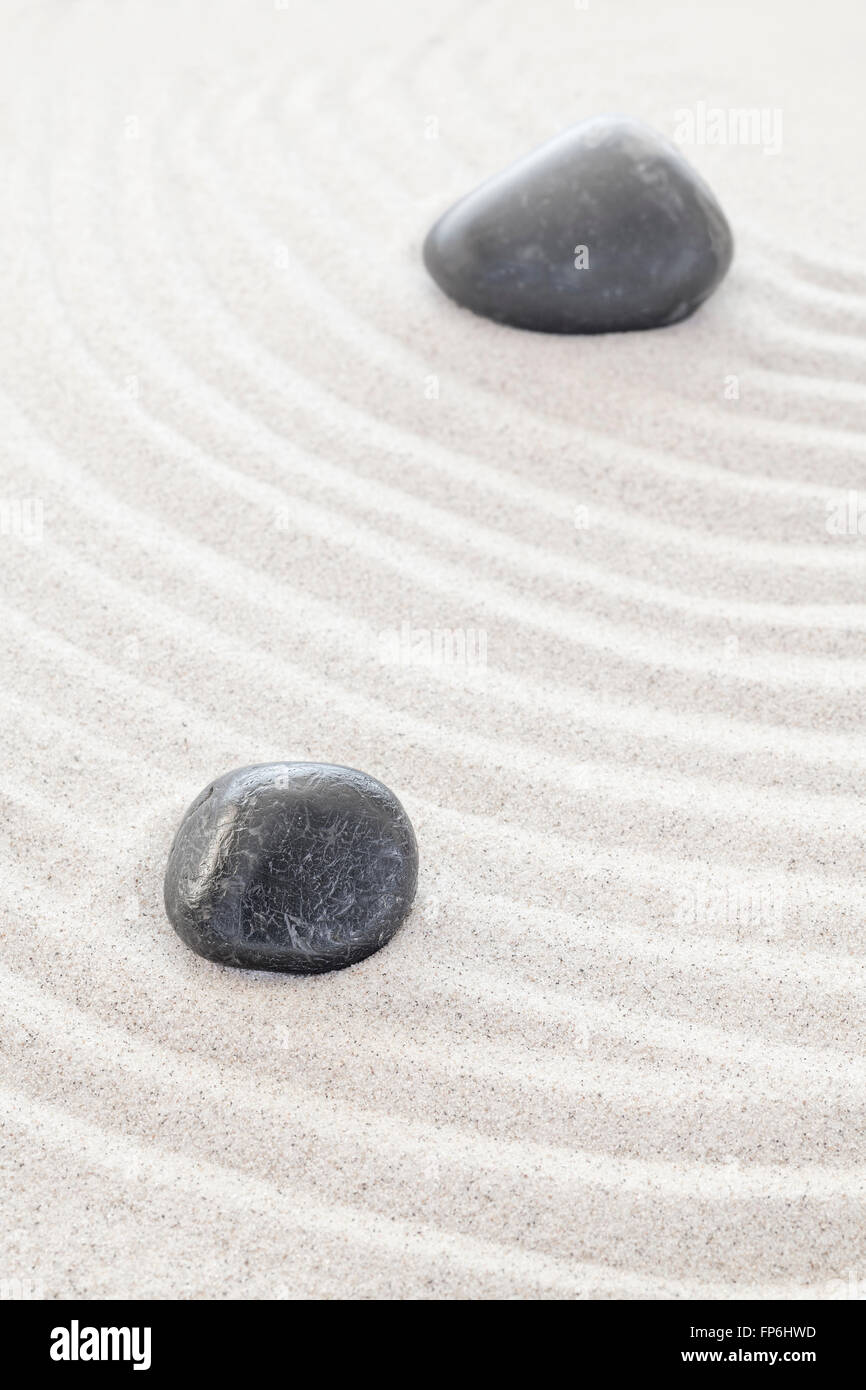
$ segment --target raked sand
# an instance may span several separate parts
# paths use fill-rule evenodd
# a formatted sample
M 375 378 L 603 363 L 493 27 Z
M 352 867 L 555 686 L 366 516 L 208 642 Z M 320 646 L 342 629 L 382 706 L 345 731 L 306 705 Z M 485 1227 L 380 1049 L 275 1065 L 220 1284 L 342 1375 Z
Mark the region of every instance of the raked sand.
M 47 1297 L 713 1297 L 866 1294 L 864 1001 L 866 546 L 855 519 L 866 506 L 866 284 L 862 160 L 863 7 L 856 0 L 686 7 L 633 0 L 435 4 L 2 2 L 0 411 L 4 749 L 1 772 L 4 1281 Z M 670 137 L 691 112 L 695 139 L 684 151 L 716 189 L 738 240 L 730 278 L 695 318 L 658 333 L 571 339 L 517 333 L 459 311 L 428 280 L 418 254 L 427 226 L 456 196 L 574 120 L 611 109 L 643 117 Z M 309 979 L 241 973 L 202 962 L 185 949 L 163 916 L 162 873 L 177 818 L 207 780 L 232 766 L 278 758 L 337 761 L 365 769 L 394 787 L 415 822 L 422 864 L 418 905 L 390 946 L 351 971 Z M 702 143 L 713 108 L 764 110 L 765 143 Z M 462 665 L 418 664 L 425 633 L 448 631 L 479 657 Z

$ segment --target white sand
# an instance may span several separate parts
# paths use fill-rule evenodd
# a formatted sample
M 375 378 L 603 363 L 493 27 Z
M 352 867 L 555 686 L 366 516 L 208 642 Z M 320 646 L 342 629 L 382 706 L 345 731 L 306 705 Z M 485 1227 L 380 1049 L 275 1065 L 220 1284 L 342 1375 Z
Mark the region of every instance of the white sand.
M 863 484 L 866 251 L 863 244 L 862 7 L 859 0 L 690 7 L 637 0 L 435 5 L 5 0 L 2 6 L 0 415 L 3 597 L 2 937 L 4 1278 L 54 1296 L 657 1297 L 866 1293 L 863 1010 L 866 537 L 829 535 L 826 504 Z M 455 308 L 425 276 L 418 253 L 428 223 L 454 198 L 564 125 L 600 110 L 627 110 L 673 135 L 676 111 L 700 104 L 782 110 L 782 150 L 743 144 L 687 148 L 727 208 L 739 245 L 730 279 L 695 319 L 657 334 L 564 340 L 501 329 Z M 350 972 L 308 980 L 222 970 L 189 954 L 164 919 L 160 880 L 180 812 L 210 777 L 239 764 L 282 757 L 347 762 L 386 780 L 414 818 L 423 860 L 418 906 L 391 946 Z M 379 633 L 415 629 L 485 630 L 487 672 L 382 664 Z

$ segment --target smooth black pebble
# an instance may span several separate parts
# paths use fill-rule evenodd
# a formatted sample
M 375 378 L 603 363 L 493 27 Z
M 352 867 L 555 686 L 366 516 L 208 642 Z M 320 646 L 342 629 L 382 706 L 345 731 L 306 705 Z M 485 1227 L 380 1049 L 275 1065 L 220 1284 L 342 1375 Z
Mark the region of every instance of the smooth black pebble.
M 424 259 L 431 276 L 450 297 L 476 313 L 513 326 L 554 333 L 593 333 L 653 328 L 676 323 L 691 314 L 718 286 L 733 259 L 733 240 L 729 225 L 711 190 L 675 149 L 641 121 L 604 115 L 576 125 L 481 185 L 444 214 L 425 238 Z
M 172 925 L 187 945 L 210 960 L 250 969 L 311 973 L 346 967 L 367 957 L 389 941 L 409 911 L 416 890 L 418 859 L 414 830 L 401 804 L 386 786 L 361 771 L 327 764 L 282 762 L 235 769 L 208 786 L 187 810 L 170 850 L 165 880 L 165 906 Z

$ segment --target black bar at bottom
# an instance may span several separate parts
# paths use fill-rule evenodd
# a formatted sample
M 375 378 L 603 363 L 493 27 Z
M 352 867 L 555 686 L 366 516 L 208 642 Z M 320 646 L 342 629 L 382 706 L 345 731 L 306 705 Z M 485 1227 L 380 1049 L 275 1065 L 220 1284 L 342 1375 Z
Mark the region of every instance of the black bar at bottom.
M 699 1376 L 711 1371 L 777 1376 L 782 1373 L 830 1375 L 857 1369 L 863 1334 L 863 1308 L 857 1301 L 828 1302 L 596 1302 L 501 1304 L 455 1303 L 389 1305 L 383 1317 L 372 1303 L 248 1302 L 7 1302 L 0 1304 L 0 1333 L 10 1367 L 59 1375 L 139 1374 L 154 1379 L 186 1372 L 232 1374 L 277 1368 L 291 1377 L 300 1351 L 312 1354 L 323 1370 L 333 1373 L 338 1359 L 352 1372 L 413 1374 L 417 1368 L 467 1371 L 466 1350 L 480 1364 L 517 1353 L 538 1357 L 538 1376 L 550 1351 L 567 1360 L 576 1378 L 601 1364 L 609 1374 L 625 1373 Z M 421 1362 L 407 1365 L 404 1335 L 417 1322 Z M 453 1342 L 448 1331 L 460 1320 L 460 1342 Z

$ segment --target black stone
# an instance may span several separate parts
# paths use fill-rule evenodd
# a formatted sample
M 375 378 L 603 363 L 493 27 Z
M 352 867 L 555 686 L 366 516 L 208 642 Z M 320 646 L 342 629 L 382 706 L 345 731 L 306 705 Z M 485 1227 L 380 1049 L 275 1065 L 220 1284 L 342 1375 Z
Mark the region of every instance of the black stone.
M 423 257 L 433 279 L 453 300 L 477 313 L 517 327 L 555 333 L 591 333 L 644 329 L 672 324 L 689 316 L 717 287 L 732 261 L 733 241 L 729 225 L 711 190 L 675 149 L 643 123 L 623 117 L 601 116 L 578 124 L 492 178 L 447 211 L 427 234 Z
M 399 801 L 387 787 L 363 772 L 326 764 L 282 762 L 235 769 L 209 785 L 189 807 L 176 834 L 168 860 L 164 890 L 167 915 L 184 943 L 210 960 L 251 969 L 311 973 L 346 967 L 367 957 L 389 941 L 409 911 L 416 889 L 418 858 L 413 828 Z

